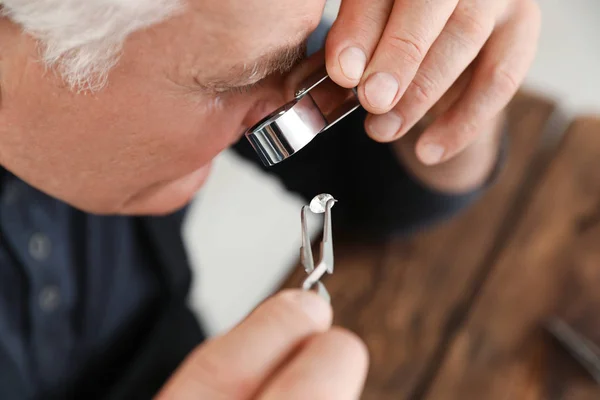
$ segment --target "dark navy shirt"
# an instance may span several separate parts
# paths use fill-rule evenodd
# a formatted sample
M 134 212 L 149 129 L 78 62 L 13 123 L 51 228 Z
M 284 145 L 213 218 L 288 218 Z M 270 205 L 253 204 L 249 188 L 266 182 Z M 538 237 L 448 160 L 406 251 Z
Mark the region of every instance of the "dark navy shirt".
M 138 230 L 135 219 L 124 217 L 102 217 L 83 213 L 38 191 L 0 168 L 0 368 L 12 368 L 27 387 L 31 388 L 31 398 L 50 393 L 72 381 L 94 360 L 102 356 L 103 350 L 110 348 L 112 340 L 126 333 L 160 297 L 161 286 L 153 265 L 154 261 Z M 0 387 L 0 398 L 6 399 Z

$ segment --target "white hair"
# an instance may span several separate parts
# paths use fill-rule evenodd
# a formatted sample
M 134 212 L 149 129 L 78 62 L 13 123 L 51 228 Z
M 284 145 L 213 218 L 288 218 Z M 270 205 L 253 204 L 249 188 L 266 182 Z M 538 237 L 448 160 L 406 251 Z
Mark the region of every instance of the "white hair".
M 79 90 L 97 90 L 105 85 L 109 71 L 117 63 L 125 38 L 133 32 L 150 26 L 166 19 L 181 9 L 182 0 L 0 0 L 2 14 L 21 26 L 29 34 L 39 42 L 42 60 L 46 66 L 56 69 L 70 87 Z

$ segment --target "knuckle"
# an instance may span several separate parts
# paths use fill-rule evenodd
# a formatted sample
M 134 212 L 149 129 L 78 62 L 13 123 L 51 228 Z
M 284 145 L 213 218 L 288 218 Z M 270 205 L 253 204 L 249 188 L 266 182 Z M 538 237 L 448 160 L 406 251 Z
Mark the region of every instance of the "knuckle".
M 438 86 L 428 73 L 420 72 L 411 83 L 411 84 L 408 90 L 412 92 L 413 101 L 419 104 L 427 104 L 433 102 L 435 99 L 436 90 Z
M 467 45 L 483 44 L 487 38 L 491 33 L 493 29 L 493 22 L 491 18 L 478 9 L 470 7 L 464 7 L 457 10 L 451 17 L 449 22 L 449 26 L 455 26 L 455 30 L 450 30 L 451 34 Z
M 367 13 L 360 14 L 342 15 L 338 21 L 339 25 L 343 25 L 345 29 L 350 28 L 353 30 L 358 30 L 367 32 L 372 31 L 374 26 L 378 26 L 381 22 L 381 16 L 371 13 L 367 12 Z
M 427 43 L 423 37 L 413 33 L 403 32 L 389 35 L 387 38 L 387 43 L 394 53 L 398 53 L 406 58 L 410 62 L 414 64 L 420 64 L 423 60 L 427 52 Z
M 508 96 L 512 96 L 518 89 L 520 85 L 519 80 L 513 71 L 501 64 L 497 64 L 490 69 L 489 76 L 489 82 L 493 95 Z
M 457 24 L 450 24 L 447 29 L 443 33 L 444 35 L 448 35 L 450 39 L 455 45 L 459 47 L 461 51 L 471 51 L 482 47 L 485 41 L 484 35 L 470 34 L 466 32 Z

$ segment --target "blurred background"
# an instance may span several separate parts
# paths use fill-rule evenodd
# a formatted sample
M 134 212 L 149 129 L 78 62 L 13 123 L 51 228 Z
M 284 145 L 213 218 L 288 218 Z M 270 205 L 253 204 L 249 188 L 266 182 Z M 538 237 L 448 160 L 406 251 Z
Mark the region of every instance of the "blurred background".
M 266 176 L 230 152 L 225 152 L 216 160 L 212 177 L 194 201 L 184 228 L 184 238 L 194 266 L 195 279 L 190 302 L 211 335 L 228 329 L 242 318 L 261 301 L 275 290 L 296 264 L 300 245 L 300 226 L 299 213 L 303 200 L 286 192 L 278 182 Z M 536 91 L 555 100 L 567 114 L 600 113 L 600 52 L 597 47 L 600 36 L 600 0 L 539 0 L 543 15 L 543 26 L 538 55 L 522 90 Z M 330 0 L 327 5 L 324 19 L 334 19 L 340 0 Z

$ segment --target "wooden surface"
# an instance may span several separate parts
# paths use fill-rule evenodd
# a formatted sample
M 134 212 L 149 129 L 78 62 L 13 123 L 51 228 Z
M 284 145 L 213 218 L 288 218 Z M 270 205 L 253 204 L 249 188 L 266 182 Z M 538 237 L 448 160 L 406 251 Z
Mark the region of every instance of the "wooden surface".
M 371 367 L 363 399 L 395 399 L 463 400 L 478 399 L 600 399 L 600 391 L 573 359 L 540 328 L 544 318 L 556 314 L 600 344 L 600 120 L 591 118 L 577 120 L 555 147 L 548 145 L 560 126 L 549 121 L 554 109 L 553 103 L 534 96 L 522 94 L 515 99 L 509 109 L 510 150 L 507 165 L 495 186 L 471 208 L 447 222 L 411 237 L 373 245 L 364 245 L 336 243 L 336 273 L 325 282 L 332 295 L 337 324 L 353 330 L 365 340 L 371 352 Z M 306 275 L 298 268 L 283 286 L 296 286 Z
M 552 343 L 544 343 L 544 334 L 540 327 L 545 317 L 558 313 L 575 322 L 584 330 L 600 339 L 600 268 L 600 121 L 584 120 L 575 123 L 568 133 L 521 217 L 492 267 L 491 272 L 474 302 L 468 317 L 451 341 L 447 354 L 426 397 L 432 399 L 507 399 L 551 399 L 576 398 L 568 379 L 557 376 L 550 381 L 549 377 L 558 373 L 556 362 L 549 362 Z M 595 389 L 593 398 L 600 399 L 600 390 Z

